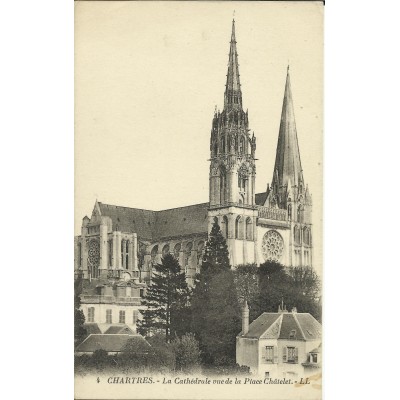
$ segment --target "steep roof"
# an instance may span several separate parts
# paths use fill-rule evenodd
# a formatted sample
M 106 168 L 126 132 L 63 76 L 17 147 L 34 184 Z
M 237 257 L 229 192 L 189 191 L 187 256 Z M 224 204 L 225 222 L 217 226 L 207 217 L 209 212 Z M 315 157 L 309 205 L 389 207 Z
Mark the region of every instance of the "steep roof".
M 108 352 L 118 352 L 122 351 L 122 350 L 129 340 L 135 341 L 138 348 L 143 349 L 143 352 L 147 352 L 150 348 L 149 343 L 140 335 L 114 334 L 91 334 L 77 347 L 76 352 L 93 352 L 97 350 L 102 349 Z
M 239 334 L 239 336 L 246 338 L 271 338 L 278 339 L 311 340 L 320 339 L 322 334 L 322 326 L 310 313 L 264 313 L 250 324 L 248 332 L 244 335 Z
M 290 81 L 289 68 L 288 66 L 286 82 L 281 117 L 275 163 L 272 185 L 275 189 L 289 184 L 289 182 L 293 185 L 298 185 L 299 181 L 303 181 L 303 176 L 301 164 L 295 119 Z
M 100 210 L 102 216 L 110 217 L 113 225 L 113 229 L 117 229 L 123 232 L 135 232 L 143 239 L 155 240 L 165 237 L 177 236 L 202 233 L 207 233 L 208 229 L 207 214 L 209 203 L 204 203 L 165 210 L 155 211 L 133 208 L 117 206 L 98 202 Z
M 156 230 L 153 237 L 156 238 L 185 235 L 197 233 L 208 233 L 208 218 L 207 220 L 209 202 L 200 204 L 160 211 L 156 212 L 156 223 L 155 221 Z
M 107 216 L 111 218 L 114 230 L 118 226 L 119 230 L 123 232 L 135 232 L 143 238 L 148 239 L 152 239 L 155 222 L 155 213 L 154 211 L 135 208 L 124 207 L 106 204 L 98 202 L 102 216 Z
M 87 334 L 101 334 L 101 331 L 97 323 L 84 323 L 83 327 L 86 329 Z
M 232 32 L 231 36 L 229 57 L 227 77 L 225 93 L 224 106 L 225 109 L 233 107 L 242 108 L 242 99 L 240 79 L 238 57 L 236 45 L 235 28 L 235 22 L 233 19 L 232 24 Z M 232 96 L 236 97 L 238 101 L 237 103 L 233 102 Z
M 103 333 L 106 334 L 133 334 L 134 332 L 125 324 L 120 324 L 118 325 L 112 325 Z
M 255 204 L 263 206 L 265 203 L 268 194 L 267 190 L 266 192 L 263 192 L 255 194 Z

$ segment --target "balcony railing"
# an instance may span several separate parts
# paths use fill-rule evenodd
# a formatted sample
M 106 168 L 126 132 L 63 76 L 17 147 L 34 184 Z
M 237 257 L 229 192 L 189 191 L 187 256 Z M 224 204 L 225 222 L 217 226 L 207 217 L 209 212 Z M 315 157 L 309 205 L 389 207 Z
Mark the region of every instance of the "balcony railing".
M 113 303 L 125 305 L 140 305 L 141 301 L 140 297 L 118 297 L 107 295 L 81 295 L 81 301 L 82 303 L 91 304 L 109 304 Z
M 258 209 L 260 218 L 264 218 L 274 220 L 282 221 L 286 221 L 287 219 L 287 210 L 275 208 L 271 208 L 262 206 L 259 206 Z
M 81 302 L 84 303 L 109 303 L 113 301 L 114 300 L 114 296 L 107 295 L 109 296 L 103 295 L 81 295 Z
M 141 304 L 141 300 L 140 297 L 117 297 L 116 296 L 115 301 L 117 304 L 130 305 L 139 305 Z

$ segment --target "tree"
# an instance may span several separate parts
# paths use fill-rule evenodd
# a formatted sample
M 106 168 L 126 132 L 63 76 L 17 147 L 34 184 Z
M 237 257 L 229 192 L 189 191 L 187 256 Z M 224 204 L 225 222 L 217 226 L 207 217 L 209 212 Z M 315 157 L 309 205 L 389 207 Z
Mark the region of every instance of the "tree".
M 221 270 L 230 269 L 229 254 L 225 238 L 223 236 L 219 225 L 217 221 L 214 221 L 208 240 L 205 247 L 203 260 L 203 264 L 207 264 L 213 267 L 214 272 L 217 272 Z
M 162 258 L 161 263 L 156 265 L 154 274 L 150 285 L 142 303 L 148 308 L 143 311 L 143 319 L 139 324 L 139 332 L 146 335 L 156 332 L 164 331 L 167 343 L 177 334 L 181 334 L 188 324 L 183 316 L 187 315 L 190 297 L 190 291 L 187 285 L 184 272 L 181 272 L 181 268 L 177 260 L 171 254 L 167 254 Z
M 246 300 L 250 306 L 250 319 L 253 320 L 259 316 L 262 312 L 260 304 L 260 288 L 259 281 L 260 277 L 259 272 L 259 267 L 254 263 L 252 264 L 246 264 L 238 265 L 234 271 L 234 280 L 237 292 L 239 302 L 242 306 Z
M 176 338 L 172 343 L 175 355 L 175 359 L 176 369 L 186 373 L 192 373 L 200 368 L 200 353 L 199 344 L 195 337 L 193 333 L 183 335 L 181 338 Z
M 321 316 L 320 297 L 320 281 L 318 276 L 314 270 L 310 267 L 292 267 L 286 268 L 282 265 L 273 261 L 268 261 L 255 268 L 251 265 L 239 266 L 235 272 L 235 282 L 238 294 L 239 300 L 246 299 L 248 303 L 250 311 L 250 321 L 252 321 L 264 312 L 277 312 L 279 306 L 283 301 L 288 310 L 296 307 L 298 312 L 307 312 L 313 315 L 316 319 L 320 320 Z
M 217 221 L 214 223 L 205 247 L 205 255 L 198 281 L 194 290 L 192 302 L 192 327 L 200 344 L 203 362 L 210 364 L 215 364 L 223 360 L 227 362 L 233 362 L 235 358 L 236 336 L 240 331 L 240 313 L 233 273 L 230 267 L 229 256 L 226 243 Z
M 315 270 L 311 267 L 292 267 L 288 269 L 288 274 L 292 280 L 292 284 L 291 299 L 297 309 L 298 312 L 308 312 L 321 322 L 322 312 L 320 298 L 321 281 Z
M 83 312 L 80 308 L 80 296 L 82 292 L 82 279 L 80 275 L 75 279 L 74 286 L 74 335 L 76 344 L 80 343 L 86 336 L 87 332 L 83 325 L 84 325 L 85 321 L 85 317 Z

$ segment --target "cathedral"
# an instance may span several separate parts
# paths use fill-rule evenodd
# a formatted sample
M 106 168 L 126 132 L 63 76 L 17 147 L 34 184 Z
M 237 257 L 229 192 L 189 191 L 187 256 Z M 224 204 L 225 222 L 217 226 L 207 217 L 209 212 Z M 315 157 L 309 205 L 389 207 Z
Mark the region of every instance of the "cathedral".
M 106 204 L 96 200 L 91 216 L 82 219 L 81 235 L 75 237 L 75 273 L 91 284 L 97 295 L 121 300 L 120 309 L 113 299 L 113 304 L 119 313 L 119 323 L 125 323 L 125 307 L 132 307 L 133 319 L 129 324 L 135 323 L 135 313 L 142 293 L 151 279 L 153 266 L 167 253 L 175 255 L 186 274 L 188 284 L 192 284 L 196 273 L 200 272 L 203 250 L 213 223 L 217 221 L 227 242 L 232 267 L 242 264 L 253 263 L 259 265 L 268 260 L 277 261 L 286 266 L 312 266 L 312 204 L 311 195 L 304 180 L 297 136 L 289 71 L 288 67 L 287 73 L 272 181 L 265 192 L 255 194 L 256 166 L 256 137 L 250 133 L 249 115 L 243 108 L 235 31 L 235 22 L 233 20 L 227 77 L 222 112 L 216 109 L 211 123 L 209 173 L 209 198 L 207 202 L 171 209 L 156 211 Z M 82 306 L 88 322 L 95 322 L 100 320 L 111 322 L 112 306 L 106 306 L 100 319 L 93 318 L 95 297 L 87 294 L 82 296 Z M 100 284 L 115 278 L 116 285 Z

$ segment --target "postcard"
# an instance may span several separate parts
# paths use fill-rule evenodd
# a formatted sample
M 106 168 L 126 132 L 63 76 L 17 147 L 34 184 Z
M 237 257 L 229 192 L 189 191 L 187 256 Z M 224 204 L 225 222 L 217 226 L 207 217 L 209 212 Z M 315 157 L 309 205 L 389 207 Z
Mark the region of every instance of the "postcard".
M 200 1 L 75 1 L 75 180 L 74 305 L 75 399 L 321 399 L 323 348 L 322 332 L 323 82 L 323 1 L 290 2 Z

